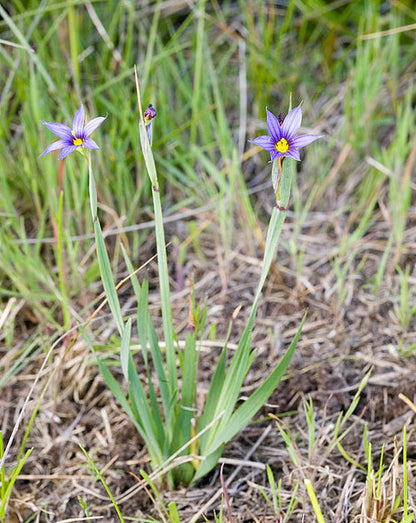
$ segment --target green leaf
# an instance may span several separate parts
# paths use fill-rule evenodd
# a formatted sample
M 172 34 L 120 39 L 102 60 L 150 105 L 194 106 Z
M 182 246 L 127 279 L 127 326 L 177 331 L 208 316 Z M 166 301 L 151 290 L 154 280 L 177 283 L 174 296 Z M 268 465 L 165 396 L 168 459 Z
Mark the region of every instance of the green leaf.
M 171 523 L 180 523 L 180 520 L 178 511 L 175 501 L 174 503 L 173 501 L 168 504 L 169 514 L 169 519 Z
M 124 325 L 119 301 L 111 269 L 110 263 L 104 241 L 99 221 L 95 218 L 94 223 L 94 231 L 96 240 L 97 254 L 102 282 L 109 306 L 118 329 L 121 336 L 123 335 Z
M 87 158 L 89 174 L 89 188 L 90 206 L 91 214 L 93 222 L 97 219 L 97 192 L 95 179 L 92 171 L 91 158 L 90 154 Z
M 137 312 L 137 326 L 139 339 L 141 347 L 141 350 L 145 366 L 147 371 L 150 372 L 148 358 L 148 347 L 147 347 L 149 335 L 149 331 L 151 327 L 151 320 L 150 315 L 148 309 L 148 283 L 145 279 L 137 296 L 138 303 Z
M 216 451 L 208 455 L 203 457 L 193 479 L 193 483 L 194 483 L 211 471 L 217 464 L 224 450 L 224 446 L 221 446 L 216 449 Z
M 116 511 L 121 523 L 124 523 L 124 520 L 119 508 L 112 493 L 104 479 L 102 474 L 84 447 L 80 443 L 79 445 L 81 449 L 87 458 L 90 464 L 100 480 L 106 491 Z
M 195 333 L 187 333 L 185 343 L 183 369 L 181 397 L 173 437 L 173 441 L 170 452 L 174 452 L 188 442 L 192 436 L 191 426 L 193 414 L 193 409 L 195 406 L 195 394 L 197 374 L 197 366 L 198 360 L 196 348 Z
M 120 358 L 121 366 L 125 379 L 129 384 L 129 377 L 128 373 L 129 363 L 129 359 L 131 356 L 130 346 L 131 332 L 131 319 L 129 319 L 126 324 L 123 334 L 121 342 Z
M 163 406 L 166 420 L 169 420 L 169 413 L 171 412 L 172 398 L 176 396 L 176 388 L 172 393 L 170 390 L 168 384 L 168 379 L 165 370 L 165 365 L 162 351 L 159 345 L 159 341 L 153 324 L 150 320 L 150 315 L 148 324 L 150 351 L 159 386 L 159 391 Z M 170 433 L 174 427 L 169 427 L 169 431 Z
M 256 391 L 235 411 L 224 430 L 218 431 L 215 439 L 210 446 L 208 450 L 210 453 L 216 450 L 218 446 L 222 445 L 230 440 L 243 428 L 265 403 L 276 388 L 280 382 L 290 362 L 299 339 L 306 316 L 304 316 L 297 332 L 285 354 L 277 366 Z
M 172 307 L 170 297 L 169 277 L 167 259 L 162 209 L 159 187 L 158 183 L 157 174 L 152 151 L 147 134 L 143 114 L 140 95 L 140 86 L 136 68 L 135 69 L 135 77 L 137 94 L 139 109 L 139 128 L 142 150 L 145 161 L 146 167 L 152 186 L 152 195 L 153 199 L 157 254 L 158 263 L 161 306 L 164 337 L 166 346 L 167 382 L 171 397 L 176 393 L 177 385 L 176 352 L 174 345 L 174 335 L 172 317 Z M 172 420 L 170 419 L 171 411 L 167 412 L 166 422 L 168 426 L 172 426 Z
M 98 356 L 97 358 L 97 363 L 99 367 L 101 373 L 107 385 L 113 394 L 116 399 L 129 417 L 134 421 L 141 435 L 142 435 L 143 430 L 140 424 L 135 417 L 127 400 L 119 384 L 116 380 L 111 372 L 101 360 Z
M 198 353 L 196 349 L 196 341 L 194 333 L 187 333 L 185 342 L 184 357 L 183 374 L 182 378 L 183 384 L 182 383 L 181 405 L 191 409 L 194 405 L 195 390 L 197 377 L 198 359 Z
M 215 417 L 216 408 L 219 400 L 224 383 L 225 377 L 225 370 L 227 354 L 227 348 L 224 347 L 218 360 L 205 403 L 204 409 L 202 414 L 198 421 L 197 428 L 197 432 L 201 432 Z M 200 448 L 203 447 L 209 435 L 209 431 L 200 436 Z

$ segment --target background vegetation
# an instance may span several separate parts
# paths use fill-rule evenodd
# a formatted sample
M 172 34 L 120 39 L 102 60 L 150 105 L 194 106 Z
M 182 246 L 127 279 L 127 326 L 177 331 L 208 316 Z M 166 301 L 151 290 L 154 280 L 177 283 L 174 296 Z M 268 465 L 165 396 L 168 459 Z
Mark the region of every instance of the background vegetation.
M 5 446 L 17 428 L 1 479 L 1 503 L 8 502 L 8 519 L 52 521 L 100 515 L 108 522 L 119 518 L 78 443 L 82 443 L 118 501 L 124 518 L 174 519 L 173 500 L 181 522 L 220 512 L 221 496 L 228 490 L 234 521 L 310 520 L 318 514 L 306 485 L 312 484 L 325 521 L 386 521 L 390 513 L 398 520 L 411 521 L 414 442 L 416 239 L 414 180 L 416 154 L 415 111 L 415 58 L 416 12 L 412 2 L 390 1 L 164 1 L 12 1 L 0 5 L 0 300 L 0 423 Z M 226 449 L 224 476 L 228 486 L 222 488 L 218 469 L 203 483 L 173 494 L 159 484 L 155 493 L 127 495 L 138 483 L 128 472 L 138 473 L 148 460 L 139 437 L 106 388 L 88 348 L 81 339 L 68 351 L 68 329 L 92 316 L 102 298 L 88 204 L 88 172 L 79 154 L 60 162 L 55 155 L 38 156 L 54 138 L 39 120 L 70 123 L 82 100 L 89 116 L 109 115 L 93 136 L 102 149 L 95 156 L 100 218 L 119 282 L 127 273 L 121 254 L 122 244 L 137 268 L 155 254 L 151 192 L 139 145 L 138 110 L 132 66 L 137 65 L 144 104 L 153 103 L 158 113 L 153 126 L 153 149 L 159 172 L 169 252 L 175 328 L 185 328 L 191 275 L 197 300 L 208 308 L 201 382 L 208 384 L 231 318 L 233 326 L 230 342 L 238 342 L 257 283 L 264 244 L 264 231 L 274 203 L 268 154 L 247 142 L 265 131 L 265 108 L 286 114 L 291 95 L 294 105 L 303 100 L 304 130 L 325 136 L 302 153 L 278 257 L 260 303 L 254 341 L 259 353 L 256 369 L 247 377 L 247 392 L 254 390 L 265 369 L 275 364 L 308 310 L 308 317 L 287 378 L 264 410 L 262 422 L 251 425 Z M 119 347 L 107 309 L 102 309 L 91 326 L 96 344 L 116 373 Z M 138 276 L 150 280 L 150 302 L 157 324 L 159 309 L 156 262 L 152 260 Z M 125 312 L 135 307 L 134 293 L 127 284 L 119 291 Z M 16 422 L 36 376 L 38 381 L 22 423 Z M 21 471 L 15 468 L 28 448 L 34 448 Z M 58 339 L 45 367 L 41 367 L 45 354 Z M 407 461 L 403 459 L 404 427 L 407 431 Z M 11 495 L 4 486 L 13 483 Z

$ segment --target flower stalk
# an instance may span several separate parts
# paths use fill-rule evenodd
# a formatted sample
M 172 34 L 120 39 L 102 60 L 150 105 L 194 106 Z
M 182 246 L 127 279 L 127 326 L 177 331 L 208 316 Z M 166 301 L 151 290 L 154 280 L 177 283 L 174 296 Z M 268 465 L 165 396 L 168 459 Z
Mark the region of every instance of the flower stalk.
M 163 222 L 162 207 L 161 203 L 157 173 L 146 124 L 146 120 L 151 124 L 151 119 L 156 116 L 156 112 L 148 114 L 145 121 L 145 115 L 142 109 L 139 83 L 136 68 L 135 69 L 135 78 L 139 110 L 139 128 L 141 144 L 147 170 L 152 186 L 152 194 L 155 217 L 156 249 L 157 248 L 160 291 L 164 337 L 166 345 L 166 357 L 168 380 L 171 395 L 176 394 L 177 384 L 177 377 L 176 354 L 174 343 L 174 334 L 172 322 L 172 315 L 170 295 L 169 278 Z M 167 426 L 171 425 L 167 421 Z M 150 120 L 147 117 L 152 116 Z M 167 415 L 171 416 L 172 412 Z

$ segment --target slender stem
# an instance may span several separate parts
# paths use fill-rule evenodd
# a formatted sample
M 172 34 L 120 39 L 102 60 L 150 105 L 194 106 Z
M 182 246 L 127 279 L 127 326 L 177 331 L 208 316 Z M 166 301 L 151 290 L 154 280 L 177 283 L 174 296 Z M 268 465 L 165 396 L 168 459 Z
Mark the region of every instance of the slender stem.
M 291 162 L 284 162 L 282 167 L 278 160 L 274 160 L 272 170 L 272 177 L 279 181 L 275 191 L 279 193 L 279 199 L 277 203 L 277 207 L 274 207 L 270 221 L 266 241 L 262 272 L 253 304 L 253 310 L 256 310 L 258 301 L 276 251 L 279 240 L 281 230 L 286 217 L 286 208 L 289 202 L 292 182 L 292 169 Z
M 97 193 L 95 179 L 92 170 L 91 160 L 90 156 L 85 154 L 84 156 L 86 159 L 88 165 L 89 177 L 89 190 L 90 202 L 91 214 L 93 222 L 97 219 Z
M 91 165 L 91 158 L 84 154 L 88 163 L 89 175 L 89 189 L 90 205 L 96 244 L 97 256 L 99 266 L 101 279 L 111 312 L 121 337 L 124 331 L 124 324 L 119 301 L 109 258 L 105 244 L 99 220 L 97 214 L 97 195 L 96 184 Z
M 158 258 L 159 279 L 160 287 L 163 328 L 166 347 L 166 357 L 168 376 L 168 380 L 171 396 L 175 393 L 177 386 L 176 352 L 174 346 L 174 336 L 172 322 L 172 313 L 170 295 L 168 266 L 167 262 L 166 247 L 163 224 L 163 220 L 160 193 L 158 189 L 154 187 L 152 188 L 155 217 L 156 243 Z
M 172 321 L 172 307 L 170 299 L 169 278 L 163 222 L 162 210 L 159 187 L 158 178 L 152 150 L 143 116 L 140 92 L 140 86 L 136 68 L 135 71 L 135 78 L 139 111 L 139 128 L 141 144 L 146 167 L 152 186 L 152 190 L 155 218 L 156 246 L 158 257 L 159 281 L 160 287 L 162 316 L 164 335 L 166 347 L 166 358 L 168 378 L 168 383 L 171 399 L 173 399 L 177 389 L 177 378 L 176 355 L 174 344 L 174 335 Z M 172 425 L 171 421 L 174 414 L 174 408 L 171 411 L 166 413 L 166 427 L 172 430 Z M 172 437 L 171 433 L 168 437 Z
M 219 432 L 226 427 L 232 413 L 230 408 L 229 391 L 233 385 L 232 381 L 240 374 L 238 369 L 248 361 L 249 355 L 250 341 L 249 341 L 257 312 L 258 303 L 261 295 L 262 290 L 274 258 L 283 224 L 286 217 L 286 211 L 281 207 L 274 207 L 268 229 L 265 247 L 262 270 L 248 320 L 242 335 L 240 339 L 239 346 L 233 357 L 231 365 L 221 393 L 221 398 L 217 401 L 216 412 L 224 407 L 228 408 L 228 415 L 223 418 L 217 428 L 210 433 L 204 446 L 204 451 L 208 454 L 214 451 L 217 447 L 213 448 Z M 286 208 L 289 202 L 292 178 L 292 170 L 290 162 L 285 162 L 283 169 L 279 174 L 281 176 L 280 181 L 280 188 L 281 204 Z M 273 175 L 277 174 L 274 170 L 279 168 L 277 160 L 273 163 Z

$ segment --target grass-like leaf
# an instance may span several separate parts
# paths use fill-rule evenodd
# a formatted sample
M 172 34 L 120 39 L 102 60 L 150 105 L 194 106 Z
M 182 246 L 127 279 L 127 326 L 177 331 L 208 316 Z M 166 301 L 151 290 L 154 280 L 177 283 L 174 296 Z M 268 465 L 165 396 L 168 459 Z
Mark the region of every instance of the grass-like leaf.
M 121 523 L 124 523 L 124 519 L 112 493 L 105 480 L 102 474 L 84 447 L 80 443 L 79 445 L 82 451 L 85 455 L 94 471 L 104 487 L 115 509 Z

